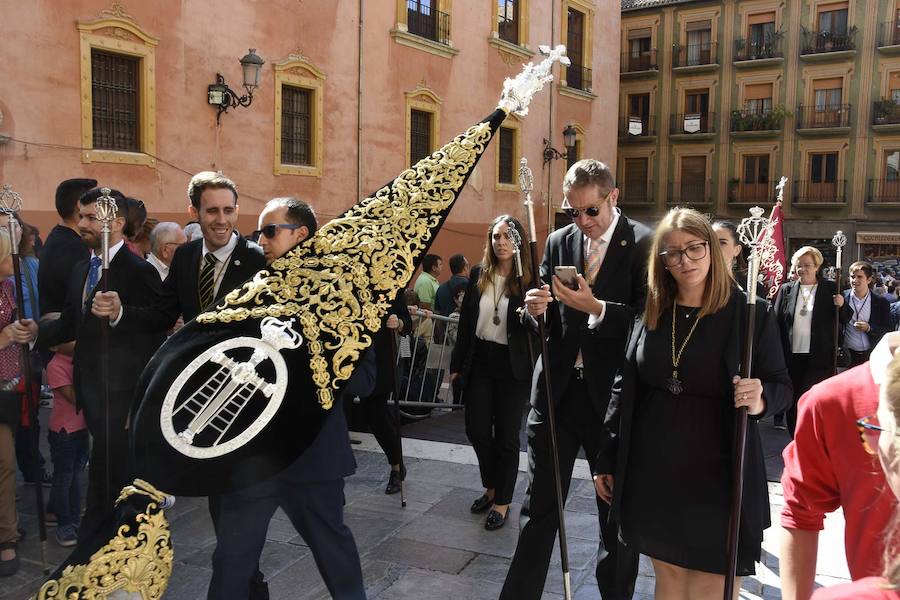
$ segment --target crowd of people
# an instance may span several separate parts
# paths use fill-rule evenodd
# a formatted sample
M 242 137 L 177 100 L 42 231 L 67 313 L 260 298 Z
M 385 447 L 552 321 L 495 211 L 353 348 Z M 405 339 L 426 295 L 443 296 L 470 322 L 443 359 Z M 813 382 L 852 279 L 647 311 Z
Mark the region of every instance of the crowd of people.
M 499 215 L 487 226 L 482 260 L 473 267 L 462 253 L 449 257 L 450 277 L 442 283 L 443 257 L 428 253 L 413 287 L 397 299 L 343 394 L 360 398 L 364 417 L 384 452 L 389 468 L 385 494 L 398 493 L 406 476 L 397 424 L 387 403 L 398 384 L 393 336 L 410 334 L 453 345 L 447 381 L 465 407 L 465 429 L 477 457 L 484 491 L 468 509 L 485 515 L 484 528 L 491 532 L 506 525 L 516 483 L 523 412 L 527 409 L 527 485 L 519 518 L 519 538 L 500 597 L 511 600 L 541 598 L 560 524 L 553 463 L 555 453 L 564 496 L 568 493 L 576 457 L 583 451 L 595 479 L 599 535 L 595 578 L 603 600 L 633 597 L 640 553 L 652 559 L 658 599 L 720 598 L 724 588 L 733 473 L 735 408 L 746 407 L 749 417 L 736 576 L 751 576 L 761 558 L 763 531 L 772 524 L 759 420 L 782 416 L 793 439 L 784 451 L 781 574 L 784 598 L 805 600 L 813 594 L 817 541 L 825 514 L 843 506 L 846 523 L 846 552 L 854 585 L 816 591 L 816 598 L 900 598 L 899 519 L 895 494 L 900 495 L 900 339 L 895 274 L 858 260 L 848 268 L 849 289 L 824 278 L 822 252 L 806 245 L 791 256 L 790 277 L 770 304 L 759 285 L 755 304 L 748 303 L 745 255 L 734 224 L 675 207 L 652 229 L 622 213 L 613 175 L 605 164 L 588 158 L 571 167 L 563 180 L 564 210 L 573 222 L 549 235 L 538 272 L 533 273 L 524 228 L 512 215 Z M 137 378 L 164 338 L 317 231 L 314 208 L 295 198 L 274 198 L 264 207 L 252 237 L 237 232 L 238 186 L 220 173 L 202 172 L 191 178 L 187 194 L 192 223 L 157 222 L 142 202 L 112 189 L 118 215 L 111 225 L 107 290 L 101 282 L 101 223 L 96 214 L 101 191 L 93 179 L 64 180 L 55 194 L 59 221 L 42 244 L 35 228 L 22 226 L 25 315 L 16 315 L 10 234 L 0 231 L 0 576 L 12 576 L 19 566 L 15 487 L 16 466 L 35 485 L 45 480 L 44 458 L 34 452 L 41 425 L 23 408 L 19 343 L 32 347 L 31 361 L 54 396 L 48 429 L 52 471 L 48 513 L 58 545 L 73 546 L 96 531 L 130 476 L 129 421 Z M 311 447 L 283 472 L 257 485 L 208 499 L 217 539 L 209 599 L 269 597 L 259 562 L 269 521 L 280 506 L 308 544 L 330 593 L 337 599 L 366 597 L 354 536 L 343 520 L 343 480 L 356 469 L 340 399 Z M 754 312 L 752 376 L 740 377 L 745 320 Z M 108 327 L 109 371 L 96 370 L 103 329 Z M 454 332 L 424 323 L 432 312 L 459 323 Z M 547 417 L 551 402 L 555 412 L 556 448 L 551 448 Z M 112 400 L 104 410 L 100 381 L 109 385 Z M 89 464 L 88 489 L 80 490 L 79 475 Z

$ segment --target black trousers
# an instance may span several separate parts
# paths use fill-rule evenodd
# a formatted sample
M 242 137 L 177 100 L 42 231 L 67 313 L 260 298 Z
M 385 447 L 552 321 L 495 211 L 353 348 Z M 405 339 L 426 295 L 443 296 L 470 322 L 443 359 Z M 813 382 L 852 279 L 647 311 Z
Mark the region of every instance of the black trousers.
M 859 351 L 848 349 L 847 350 L 850 356 L 850 368 L 858 366 L 868 361 L 871 353 L 871 349 L 863 351 Z
M 464 395 L 466 433 L 478 458 L 482 483 L 486 489 L 495 489 L 494 504 L 505 505 L 511 502 L 518 472 L 521 421 L 522 411 L 528 399 L 529 381 L 518 381 L 513 377 L 510 363 L 508 346 L 478 339 L 475 344 L 472 367 L 469 372 Z
M 396 465 L 402 462 L 402 454 L 396 420 L 388 403 L 390 392 L 382 393 L 377 392 L 366 398 L 360 400 L 369 428 L 385 454 L 389 465 Z
M 559 526 L 549 438 L 545 416 L 533 407 L 528 416 L 528 432 L 529 482 L 520 517 L 520 534 L 515 553 L 500 596 L 502 600 L 537 600 L 541 598 L 551 557 Z M 587 456 L 596 455 L 598 434 L 604 419 L 594 411 L 584 380 L 572 379 L 556 411 L 559 459 L 563 496 L 567 496 L 572 472 L 579 448 L 583 447 Z M 598 497 L 597 502 L 601 538 L 598 544 L 596 576 L 602 600 L 631 599 L 638 570 L 639 555 L 618 541 L 618 524 L 610 519 L 609 506 Z
M 277 475 L 271 479 L 241 491 L 225 494 L 219 497 L 219 515 L 220 525 L 217 531 L 217 546 L 213 555 L 213 572 L 208 591 L 208 600 L 246 600 L 250 595 L 270 520 L 277 508 L 281 507 L 310 548 L 321 575 L 332 597 L 339 600 L 364 600 L 366 596 L 358 552 L 352 533 L 343 521 L 343 479 L 321 482 L 298 483 Z
M 809 354 L 792 354 L 790 372 L 793 388 L 793 402 L 786 412 L 786 419 L 788 430 L 793 439 L 797 420 L 797 404 L 800 398 L 804 394 L 814 385 L 832 376 L 832 370 L 809 366 Z
M 78 531 L 79 542 L 90 537 L 115 510 L 114 504 L 122 488 L 130 482 L 131 464 L 127 430 L 125 428 L 127 420 L 127 411 L 114 410 L 110 413 L 108 437 L 106 429 L 106 420 L 102 414 L 86 413 L 86 423 L 93 440 L 90 455 L 85 513 Z M 118 396 L 121 392 L 111 392 L 111 396 Z M 131 399 L 131 393 L 121 396 Z

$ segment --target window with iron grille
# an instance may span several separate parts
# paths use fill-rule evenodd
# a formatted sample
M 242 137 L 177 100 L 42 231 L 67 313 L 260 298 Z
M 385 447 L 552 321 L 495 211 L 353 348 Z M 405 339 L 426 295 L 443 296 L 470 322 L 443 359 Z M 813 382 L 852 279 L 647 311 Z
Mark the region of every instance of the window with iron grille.
M 425 111 L 411 109 L 410 114 L 410 164 L 412 165 L 431 154 L 432 148 L 431 135 L 432 113 Z
M 140 152 L 140 95 L 139 80 L 140 58 L 91 49 L 93 148 L 136 152 Z
M 518 28 L 519 24 L 519 0 L 497 0 L 498 4 L 498 34 L 501 39 L 514 44 L 519 44 Z
M 498 182 L 502 184 L 514 184 L 515 168 L 514 170 L 515 156 L 515 130 L 507 127 L 500 127 L 499 134 Z
M 282 85 L 281 142 L 281 160 L 282 164 L 313 166 L 312 149 L 312 130 L 313 90 L 286 85 Z
M 567 85 L 572 88 L 585 89 L 585 68 L 583 46 L 585 34 L 585 13 L 569 7 L 567 17 L 568 21 L 567 28 L 567 55 L 572 63 L 566 70 Z

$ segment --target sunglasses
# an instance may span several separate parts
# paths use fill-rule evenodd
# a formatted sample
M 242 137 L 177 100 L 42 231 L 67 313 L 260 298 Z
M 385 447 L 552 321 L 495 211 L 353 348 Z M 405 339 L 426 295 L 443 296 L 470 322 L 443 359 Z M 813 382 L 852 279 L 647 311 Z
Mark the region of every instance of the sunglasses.
M 277 233 L 278 229 L 296 230 L 302 225 L 285 223 L 281 223 L 279 224 L 269 224 L 257 231 L 253 232 L 253 237 L 258 240 L 260 236 L 264 236 L 268 239 L 273 239 Z
M 886 430 L 878 424 L 876 416 L 868 416 L 855 421 L 859 431 L 861 442 L 866 453 L 875 456 L 879 441 L 880 433 Z
M 595 217 L 599 215 L 602 206 L 609 198 L 612 192 L 611 190 L 598 205 L 594 205 L 582 208 L 575 208 L 567 205 L 569 201 L 565 200 L 561 208 L 563 212 L 573 220 L 578 218 L 582 213 L 589 217 Z

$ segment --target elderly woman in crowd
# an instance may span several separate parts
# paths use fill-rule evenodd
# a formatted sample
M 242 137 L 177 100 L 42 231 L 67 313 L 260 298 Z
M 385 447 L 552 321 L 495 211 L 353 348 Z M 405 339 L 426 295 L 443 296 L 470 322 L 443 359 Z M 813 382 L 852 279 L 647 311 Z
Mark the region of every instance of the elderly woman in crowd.
M 750 416 L 746 454 L 743 506 L 737 567 L 737 576 L 754 574 L 754 563 L 760 560 L 763 530 L 770 525 L 764 457 L 756 421 L 769 412 L 779 410 L 789 402 L 790 380 L 782 358 L 777 329 L 763 299 L 748 308 L 746 296 L 731 278 L 715 232 L 704 215 L 690 209 L 674 208 L 663 218 L 654 235 L 647 277 L 648 295 L 643 317 L 636 323 L 626 351 L 625 362 L 615 382 L 595 465 L 597 494 L 612 505 L 624 542 L 651 558 L 656 574 L 656 598 L 671 600 L 722 598 L 727 567 L 725 543 L 730 512 L 735 408 L 747 406 Z M 754 367 L 751 379 L 738 377 L 746 311 L 756 310 Z
M 529 329 L 520 320 L 516 310 L 522 305 L 523 293 L 514 270 L 513 246 L 510 239 L 511 228 L 515 230 L 524 243 L 525 237 L 521 224 L 509 215 L 500 215 L 489 225 L 482 263 L 472 269 L 460 314 L 457 339 L 451 358 L 450 383 L 463 382 L 467 434 L 477 455 L 485 493 L 475 500 L 470 509 L 474 514 L 490 510 L 485 525 L 486 530 L 495 530 L 504 526 L 515 485 L 518 469 L 521 417 L 528 396 L 533 365 L 530 361 L 528 346 Z M 523 243 L 523 285 L 531 286 L 532 275 L 526 249 Z
M 804 246 L 795 252 L 791 259 L 791 267 L 799 277 L 782 285 L 774 302 L 774 310 L 780 329 L 782 349 L 793 385 L 793 400 L 786 413 L 788 430 L 793 437 L 797 419 L 797 400 L 813 386 L 834 374 L 834 332 L 838 308 L 845 303 L 833 282 L 821 277 L 821 268 L 824 261 L 821 251 L 811 246 Z

